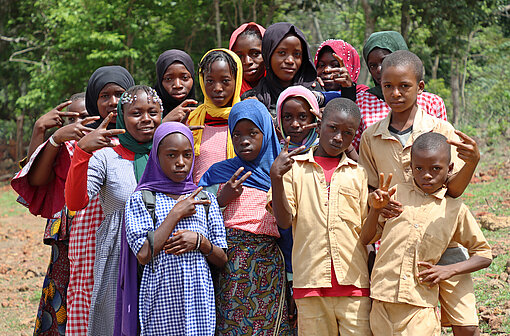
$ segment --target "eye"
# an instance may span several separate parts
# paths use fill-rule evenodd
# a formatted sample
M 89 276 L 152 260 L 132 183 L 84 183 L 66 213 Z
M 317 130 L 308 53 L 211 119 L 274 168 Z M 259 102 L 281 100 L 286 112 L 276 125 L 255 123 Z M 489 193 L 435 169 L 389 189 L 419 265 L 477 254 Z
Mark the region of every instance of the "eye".
M 261 54 L 262 53 L 258 51 L 254 51 L 252 54 L 252 57 L 259 57 Z
M 192 153 L 186 153 L 185 156 L 187 158 L 191 158 L 192 157 Z
M 116 92 L 115 95 L 116 98 L 120 98 L 122 96 L 123 92 Z
M 183 80 L 187 80 L 191 77 L 188 75 L 183 75 L 182 78 Z
M 307 119 L 307 115 L 305 114 L 301 114 L 300 116 L 300 120 L 305 121 Z
M 289 115 L 284 115 L 283 118 L 285 120 L 290 120 L 291 118 L 291 116 Z
M 175 156 L 175 154 L 173 153 L 169 153 L 167 156 L 170 158 L 174 158 Z
M 250 136 L 254 137 L 258 135 L 258 132 L 254 131 L 253 130 L 250 134 Z
M 344 131 L 344 134 L 349 136 L 353 135 L 353 132 L 349 131 Z
M 302 54 L 301 52 L 295 52 L 294 55 L 294 57 L 300 58 Z
M 317 67 L 317 69 L 325 67 L 325 64 L 322 62 L 318 62 Z
M 169 77 L 164 77 L 163 80 L 165 81 L 169 81 L 172 79 Z
M 441 169 L 441 167 L 433 167 L 433 170 L 436 171 L 440 171 Z
M 416 172 L 417 171 L 421 171 L 423 169 L 420 167 L 415 167 Z
M 103 94 L 99 97 L 103 99 L 108 99 L 109 97 L 109 95 L 107 94 Z
M 389 88 L 392 86 L 388 84 L 386 84 L 382 86 L 385 88 Z
M 286 52 L 281 50 L 279 52 L 278 50 L 278 55 L 283 56 L 287 55 L 286 54 Z
M 225 79 L 224 78 L 223 83 L 228 85 L 231 81 L 230 79 Z
M 213 82 L 214 81 L 210 79 L 206 79 L 206 83 L 208 84 L 212 84 Z

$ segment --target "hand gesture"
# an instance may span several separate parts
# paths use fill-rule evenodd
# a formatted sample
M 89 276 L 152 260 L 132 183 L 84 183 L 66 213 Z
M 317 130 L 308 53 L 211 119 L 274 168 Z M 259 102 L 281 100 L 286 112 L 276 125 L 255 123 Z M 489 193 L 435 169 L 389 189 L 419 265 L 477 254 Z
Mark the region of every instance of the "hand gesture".
M 56 107 L 45 114 L 38 119 L 35 124 L 34 127 L 39 129 L 45 131 L 54 127 L 61 127 L 64 123 L 64 117 L 79 117 L 79 112 L 68 112 L 62 111 L 65 107 L 69 106 L 73 101 L 67 101 L 60 104 Z
M 98 115 L 93 117 L 88 117 L 84 119 L 74 123 L 65 126 L 57 130 L 53 135 L 54 140 L 57 144 L 61 144 L 66 141 L 70 141 L 72 140 L 79 141 L 82 137 L 91 132 L 95 130 L 94 129 L 84 126 L 100 118 Z
M 336 53 L 332 53 L 333 57 L 337 60 L 339 64 L 339 68 L 326 68 L 324 71 L 325 74 L 331 74 L 331 78 L 329 79 L 333 79 L 336 83 L 338 83 L 343 87 L 350 87 L 354 84 L 347 69 L 345 66 L 343 61 L 341 57 L 339 57 Z
M 459 158 L 467 163 L 470 163 L 475 165 L 479 163 L 480 155 L 477 144 L 474 140 L 459 130 L 455 130 L 455 133 L 460 137 L 461 141 L 447 140 L 447 143 L 456 147 L 457 152 Z
M 323 109 L 319 109 L 319 111 L 314 110 L 316 109 L 311 108 L 310 110 L 310 114 L 311 112 L 317 119 L 317 120 L 321 121 L 322 119 L 322 113 Z
M 453 269 L 452 271 L 451 265 L 444 265 L 446 266 L 438 265 L 433 265 L 428 262 L 418 262 L 418 266 L 426 267 L 426 269 L 418 274 L 418 277 L 421 283 L 430 282 L 429 287 L 431 288 L 436 285 L 440 282 L 448 279 L 455 275 Z
M 290 137 L 285 138 L 285 144 L 282 150 L 278 156 L 273 163 L 270 170 L 270 175 L 272 179 L 274 178 L 281 179 L 285 173 L 287 173 L 291 168 L 294 161 L 293 156 L 297 155 L 302 152 L 305 148 L 305 146 L 301 146 L 289 152 Z
M 113 117 L 115 116 L 112 111 L 103 121 L 97 128 L 81 138 L 77 144 L 81 149 L 89 153 L 92 153 L 96 150 L 106 147 L 112 147 L 116 146 L 111 142 L 111 137 L 121 134 L 125 133 L 125 129 L 114 129 L 108 130 L 107 127 Z
M 368 202 L 371 208 L 381 210 L 387 205 L 388 205 L 391 197 L 395 192 L 396 188 L 395 186 L 390 189 L 389 188 L 392 178 L 392 174 L 390 173 L 385 183 L 384 173 L 379 173 L 379 188 L 373 192 L 369 194 Z
M 240 175 L 244 169 L 244 167 L 240 167 L 224 185 L 218 195 L 217 199 L 220 206 L 225 206 L 233 200 L 241 195 L 243 191 L 243 187 L 242 183 L 252 174 L 249 172 L 245 173 L 241 178 L 237 179 Z
M 176 204 L 172 209 L 167 216 L 177 216 L 178 220 L 194 215 L 196 212 L 196 205 L 210 204 L 210 200 L 206 200 L 196 199 L 195 198 L 200 192 L 204 188 L 199 187 L 188 196 L 183 195 L 178 198 L 178 202 Z
M 197 108 L 194 106 L 188 106 L 191 105 L 198 104 L 197 100 L 191 99 L 186 99 L 179 105 L 169 112 L 162 121 L 163 122 L 167 122 L 171 121 L 180 122 L 185 124 L 187 121 L 189 114 Z
M 171 254 L 178 255 L 195 250 L 198 239 L 198 233 L 192 231 L 186 230 L 179 230 L 167 239 L 164 245 L 163 249 L 167 254 Z

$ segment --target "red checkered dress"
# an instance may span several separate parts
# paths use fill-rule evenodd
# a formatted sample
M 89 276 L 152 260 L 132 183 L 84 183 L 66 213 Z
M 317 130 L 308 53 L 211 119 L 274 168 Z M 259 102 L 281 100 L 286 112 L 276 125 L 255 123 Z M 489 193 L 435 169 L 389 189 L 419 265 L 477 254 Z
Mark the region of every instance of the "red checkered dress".
M 386 102 L 380 99 L 376 96 L 366 91 L 364 91 L 357 94 L 357 98 L 356 102 L 361 112 L 361 123 L 353 141 L 353 145 L 358 151 L 361 136 L 365 129 L 369 126 L 386 117 L 389 113 L 390 109 Z M 446 108 L 443 99 L 436 95 L 428 92 L 424 92 L 418 96 L 417 103 L 429 114 L 443 120 L 447 120 Z

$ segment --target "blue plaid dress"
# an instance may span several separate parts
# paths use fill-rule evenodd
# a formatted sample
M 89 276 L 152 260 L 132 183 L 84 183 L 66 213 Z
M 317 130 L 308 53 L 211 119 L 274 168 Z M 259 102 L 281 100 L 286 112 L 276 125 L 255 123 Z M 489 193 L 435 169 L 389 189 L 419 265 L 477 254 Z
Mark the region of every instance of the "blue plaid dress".
M 139 296 L 139 315 L 141 327 L 141 335 L 174 335 L 178 336 L 191 335 L 214 335 L 216 323 L 215 301 L 213 284 L 209 267 L 205 258 L 199 251 L 193 251 L 177 256 L 162 252 L 154 257 L 154 272 L 149 265 L 144 269 Z M 196 206 L 197 213 L 192 216 L 185 218 L 178 223 L 174 231 L 183 230 L 189 230 L 201 233 L 215 245 L 227 249 L 225 228 L 219 207 L 213 194 L 208 193 L 211 202 L 207 223 L 205 210 L 203 206 Z M 141 192 L 137 191 L 130 198 L 126 205 L 125 218 L 127 240 L 133 252 L 137 254 L 145 241 L 149 230 L 153 230 L 153 222 L 143 202 Z M 156 229 L 161 224 L 177 201 L 161 193 L 156 193 Z

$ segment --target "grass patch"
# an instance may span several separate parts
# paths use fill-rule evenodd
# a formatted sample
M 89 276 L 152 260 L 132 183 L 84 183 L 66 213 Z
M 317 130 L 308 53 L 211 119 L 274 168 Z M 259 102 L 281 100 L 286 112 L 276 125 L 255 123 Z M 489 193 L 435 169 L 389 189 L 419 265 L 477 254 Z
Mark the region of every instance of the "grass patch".
M 18 196 L 16 192 L 9 186 L 0 188 L 0 217 L 6 217 L 23 215 L 28 213 L 28 209 L 19 204 L 16 200 Z
M 473 211 L 485 210 L 493 213 L 499 216 L 510 216 L 510 207 L 502 201 L 508 200 L 510 196 L 510 179 L 504 179 L 506 178 L 499 173 L 492 181 L 479 183 L 473 183 L 468 186 L 464 194 L 463 199 L 467 206 Z

